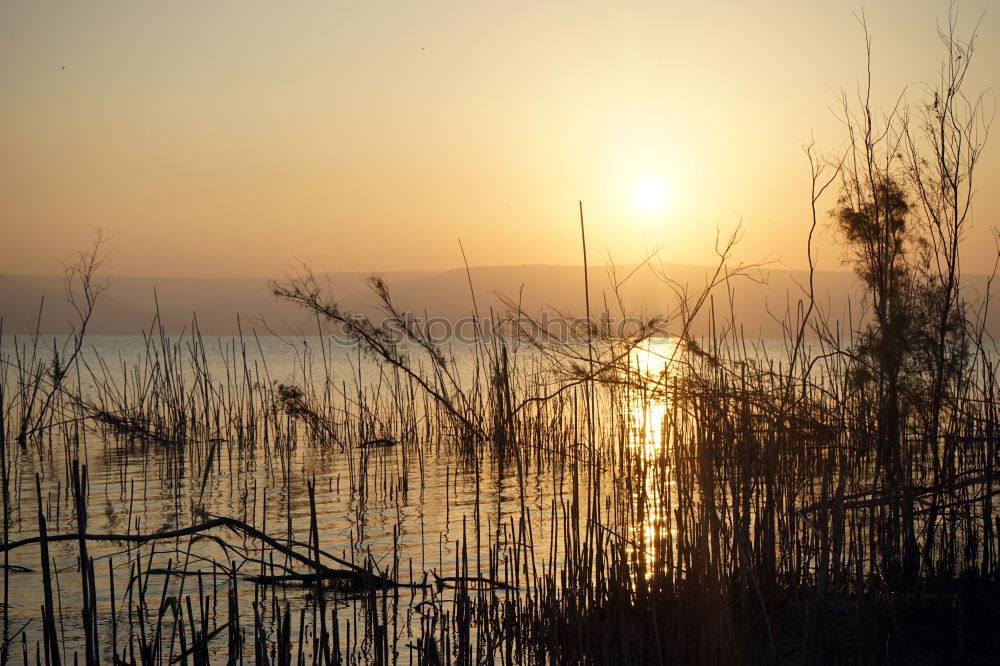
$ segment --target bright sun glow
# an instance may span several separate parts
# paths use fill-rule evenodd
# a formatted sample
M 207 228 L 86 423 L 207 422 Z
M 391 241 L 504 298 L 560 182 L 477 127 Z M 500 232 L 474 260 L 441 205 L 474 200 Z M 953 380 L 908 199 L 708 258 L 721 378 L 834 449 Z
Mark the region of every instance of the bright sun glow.
M 647 212 L 656 212 L 662 210 L 668 202 L 670 193 L 666 183 L 661 180 L 653 179 L 646 179 L 638 184 L 634 193 L 634 200 L 637 207 L 641 210 Z

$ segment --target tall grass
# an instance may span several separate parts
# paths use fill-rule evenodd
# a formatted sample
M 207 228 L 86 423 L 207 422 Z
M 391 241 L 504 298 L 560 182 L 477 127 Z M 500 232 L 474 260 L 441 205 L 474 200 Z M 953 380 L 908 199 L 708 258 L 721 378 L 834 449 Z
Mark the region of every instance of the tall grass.
M 926 414 L 906 413 L 900 455 L 907 484 L 890 490 L 878 483 L 877 408 L 852 377 L 849 344 L 826 339 L 762 347 L 733 334 L 732 320 L 707 339 L 651 344 L 646 335 L 583 345 L 495 336 L 474 346 L 463 369 L 449 353 L 417 338 L 381 360 L 381 348 L 361 339 L 359 376 L 345 382 L 303 357 L 297 383 L 278 383 L 246 352 L 252 341 L 239 338 L 219 348 L 223 376 L 211 373 L 202 337 L 146 336 L 142 358 L 113 369 L 109 359 L 82 356 L 56 387 L 37 339 L 5 339 L 3 381 L 5 598 L 28 573 L 15 568 L 10 557 L 37 549 L 45 597 L 41 622 L 11 627 L 5 605 L 6 653 L 31 660 L 140 663 L 541 663 L 710 663 L 905 660 L 929 650 L 980 658 L 995 646 L 980 609 L 995 601 L 997 530 L 994 508 L 995 355 L 982 344 L 938 420 L 939 440 L 927 441 Z M 406 561 L 398 536 L 418 526 L 397 523 L 393 543 L 371 550 L 370 503 L 402 510 L 434 477 L 446 476 L 445 532 L 421 534 L 422 562 Z M 353 505 L 351 543 L 323 543 L 321 494 L 301 456 L 307 451 L 343 460 Z M 87 459 L 98 455 L 120 473 L 102 495 L 122 498 L 108 518 L 109 532 L 93 532 Z M 910 519 L 921 557 L 909 558 L 901 535 L 885 532 L 888 515 Z M 37 518 L 21 506 L 21 487 L 37 469 Z M 171 504 L 154 513 L 143 501 L 158 482 Z M 886 572 L 886 562 L 915 567 L 903 588 Z M 471 503 L 451 507 L 462 483 Z M 228 515 L 216 515 L 219 497 L 230 498 Z M 931 464 L 935 450 L 946 455 L 947 468 Z M 530 490 L 538 481 L 551 485 L 541 495 Z M 700 314 L 716 318 L 709 298 Z M 279 494 L 248 485 L 262 481 Z M 516 491 L 503 497 L 505 478 Z

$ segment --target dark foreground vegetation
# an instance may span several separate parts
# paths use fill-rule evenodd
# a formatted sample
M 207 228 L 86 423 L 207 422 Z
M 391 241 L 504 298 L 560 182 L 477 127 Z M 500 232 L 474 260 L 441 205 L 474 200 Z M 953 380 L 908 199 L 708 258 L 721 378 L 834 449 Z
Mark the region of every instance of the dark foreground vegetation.
M 982 326 L 988 301 L 962 292 L 959 254 L 986 129 L 981 99 L 968 99 L 960 92 L 974 45 L 960 41 L 948 24 L 941 80 L 916 103 L 876 115 L 866 99 L 843 105 L 850 146 L 833 161 L 810 150 L 813 230 L 823 192 L 840 190 L 833 216 L 867 292 L 846 322 L 823 311 L 807 283 L 798 306 L 785 315 L 785 340 L 769 347 L 744 338 L 722 306 L 754 268 L 732 264 L 732 241 L 720 249 L 719 269 L 699 290 L 663 280 L 675 303 L 668 316 L 623 336 L 586 325 L 577 340 L 556 339 L 510 302 L 520 327 L 481 335 L 460 362 L 406 317 L 381 281 L 372 282 L 391 325 L 347 313 L 307 272 L 274 285 L 275 294 L 315 312 L 320 325 L 353 337 L 359 375 L 347 381 L 330 372 L 333 349 L 323 346 L 295 383 L 272 381 L 267 367 L 247 361 L 252 335 L 224 349 L 225 371 L 212 372 L 198 330 L 178 341 L 153 331 L 136 363 L 85 360 L 87 322 L 101 292 L 94 278 L 100 247 L 82 256 L 67 274 L 67 290 L 80 315 L 77 335 L 53 350 L 40 337 L 4 343 L 0 378 L 3 499 L 3 663 L 517 664 L 550 663 L 900 663 L 994 663 L 1000 653 L 998 568 L 996 348 Z M 458 530 L 446 538 L 400 521 L 378 555 L 365 538 L 365 506 L 377 501 L 398 511 L 434 477 L 462 473 L 474 484 Z M 298 457 L 304 451 L 344 466 L 357 515 L 351 544 L 323 542 L 322 488 Z M 142 478 L 122 476 L 105 494 L 122 498 L 117 505 L 92 506 L 88 459 L 150 460 Z M 174 498 L 155 524 L 134 507 L 155 477 Z M 436 551 L 438 566 L 423 568 L 401 558 L 400 540 L 416 531 Z M 38 619 L 12 623 L 11 600 L 29 579 L 38 583 Z M 259 470 L 286 501 L 276 519 L 245 480 Z M 710 319 L 714 335 L 696 341 L 687 331 L 698 317 Z M 538 479 L 552 485 L 541 513 L 530 496 Z M 443 471 L 432 463 L 443 451 L 456 465 Z M 494 478 L 515 493 L 485 492 Z M 227 500 L 209 502 L 221 478 Z M 672 343 L 650 344 L 668 331 Z M 623 302 L 609 293 L 604 308 Z

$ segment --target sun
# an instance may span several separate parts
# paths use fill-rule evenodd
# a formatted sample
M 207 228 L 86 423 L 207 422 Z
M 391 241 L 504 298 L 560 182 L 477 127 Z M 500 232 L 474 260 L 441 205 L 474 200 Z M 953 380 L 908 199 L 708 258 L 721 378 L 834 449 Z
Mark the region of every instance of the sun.
M 635 187 L 633 199 L 637 208 L 644 212 L 651 213 L 661 211 L 668 204 L 671 192 L 665 181 L 654 178 L 648 178 L 639 182 Z

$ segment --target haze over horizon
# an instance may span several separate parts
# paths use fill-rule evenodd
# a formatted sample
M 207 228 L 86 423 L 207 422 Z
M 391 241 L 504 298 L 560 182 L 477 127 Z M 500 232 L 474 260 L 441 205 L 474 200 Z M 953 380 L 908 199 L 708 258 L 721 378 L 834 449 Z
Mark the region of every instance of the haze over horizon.
M 7 3 L 0 11 L 0 145 L 6 158 L 0 164 L 0 271 L 7 274 L 55 275 L 61 260 L 89 244 L 93 227 L 105 228 L 115 244 L 103 272 L 117 276 L 272 277 L 305 260 L 320 272 L 442 271 L 462 265 L 458 237 L 472 266 L 579 265 L 577 201 L 583 200 L 592 263 L 629 263 L 657 247 L 663 262 L 713 264 L 716 229 L 726 234 L 742 220 L 744 235 L 736 254 L 744 261 L 775 261 L 791 270 L 805 268 L 809 212 L 809 170 L 801 147 L 812 138 L 827 155 L 843 147 L 845 132 L 837 117 L 842 90 L 853 100 L 866 65 L 857 2 L 816 5 L 780 0 L 763 6 L 720 0 L 696 7 L 674 3 L 362 3 L 128 3 Z M 935 30 L 947 17 L 948 2 L 891 0 L 863 7 L 873 42 L 873 102 L 887 110 L 906 89 L 905 104 L 923 106 L 943 54 Z M 988 273 L 997 252 L 992 234 L 1000 209 L 1000 153 L 989 145 L 977 170 L 978 192 L 962 265 L 966 273 Z M 979 40 L 966 88 L 975 93 L 995 88 L 1000 57 L 1000 17 L 989 0 L 965 0 L 958 5 L 962 37 L 979 21 Z M 842 253 L 825 221 L 818 239 L 820 269 L 841 270 Z M 822 215 L 836 203 L 834 187 L 819 208 Z
M 289 334 L 316 331 L 316 319 L 292 304 L 273 298 L 268 282 L 261 278 L 181 278 L 125 276 L 107 279 L 108 290 L 101 294 L 89 329 L 94 334 L 133 335 L 149 330 L 155 314 L 168 333 L 190 332 L 195 318 L 202 333 L 228 335 L 244 332 Z M 582 317 L 584 292 L 582 266 L 536 266 L 474 267 L 441 271 L 382 273 L 397 307 L 422 318 L 433 317 L 456 321 L 466 319 L 474 312 L 469 287 L 470 277 L 476 293 L 476 304 L 483 316 L 512 316 L 510 302 L 517 302 L 528 317 Z M 614 320 L 670 316 L 674 309 L 671 288 L 663 282 L 664 276 L 698 293 L 715 270 L 711 267 L 665 264 L 653 270 L 631 272 L 632 267 L 618 266 L 616 280 L 601 266 L 590 267 L 590 291 L 593 315 L 603 321 L 605 311 Z M 714 303 L 720 316 L 733 316 L 745 335 L 763 338 L 781 338 L 783 320 L 804 296 L 808 273 L 772 268 L 734 279 L 727 289 L 718 288 Z M 5 334 L 61 334 L 73 331 L 78 318 L 66 301 L 62 277 L 0 276 L 0 326 Z M 844 271 L 818 271 L 814 277 L 817 302 L 834 321 L 846 322 L 863 313 L 861 284 L 854 273 Z M 363 273 L 339 272 L 316 276 L 341 308 L 382 321 L 386 315 Z M 966 274 L 962 293 L 975 300 L 985 292 L 986 276 Z M 987 333 L 1000 336 L 1000 311 L 992 307 L 985 320 Z M 691 333 L 704 336 L 709 331 L 708 309 L 692 325 Z M 612 283 L 632 274 L 616 291 Z M 995 286 L 991 291 L 993 301 L 997 296 Z

